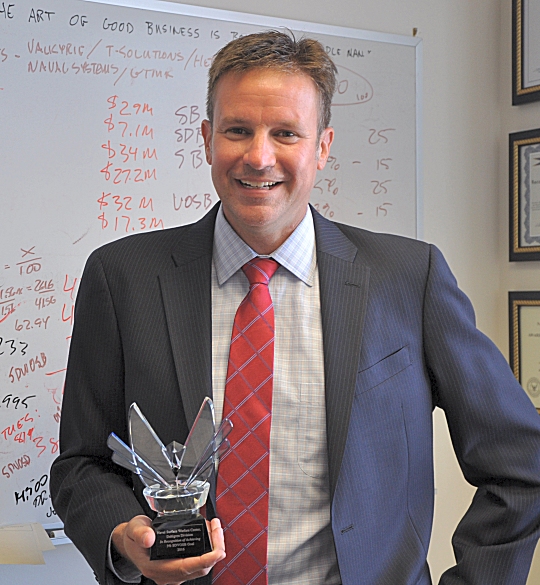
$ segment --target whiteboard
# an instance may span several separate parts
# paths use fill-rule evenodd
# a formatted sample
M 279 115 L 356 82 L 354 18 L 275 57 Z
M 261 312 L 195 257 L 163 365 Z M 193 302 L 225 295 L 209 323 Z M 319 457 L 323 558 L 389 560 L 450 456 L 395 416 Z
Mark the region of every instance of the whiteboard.
M 338 89 L 332 111 L 336 137 L 326 169 L 318 175 L 311 202 L 328 218 L 357 226 L 414 237 L 419 236 L 421 44 L 420 39 L 154 1 L 113 3 L 59 0 L 34 3 L 27 0 L 0 1 L 0 190 L 2 217 L 0 235 L 0 487 L 0 523 L 37 522 L 48 524 L 58 521 L 49 497 L 49 467 L 58 450 L 58 426 L 75 299 L 83 264 L 91 251 L 105 242 L 137 232 L 190 223 L 200 218 L 217 200 L 205 161 L 199 128 L 204 115 L 206 76 L 213 53 L 234 37 L 262 29 L 284 27 L 320 39 L 339 69 Z

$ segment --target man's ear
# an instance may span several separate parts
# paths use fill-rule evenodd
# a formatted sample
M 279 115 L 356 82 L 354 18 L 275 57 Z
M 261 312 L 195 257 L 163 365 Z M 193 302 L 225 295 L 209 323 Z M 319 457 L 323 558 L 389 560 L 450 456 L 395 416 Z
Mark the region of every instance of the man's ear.
M 201 128 L 201 132 L 203 137 L 205 148 L 205 153 L 206 159 L 209 165 L 212 165 L 212 128 L 211 124 L 209 120 L 206 119 L 202 121 Z
M 317 166 L 317 170 L 322 170 L 325 166 L 330 152 L 330 148 L 334 138 L 334 130 L 332 127 L 328 127 L 323 130 L 319 139 L 318 157 Z

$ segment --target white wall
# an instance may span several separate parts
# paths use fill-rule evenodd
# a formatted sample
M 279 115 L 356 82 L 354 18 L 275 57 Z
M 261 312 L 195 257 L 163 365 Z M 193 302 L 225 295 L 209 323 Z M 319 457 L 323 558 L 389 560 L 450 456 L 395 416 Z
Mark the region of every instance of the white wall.
M 229 0 L 226 4 L 221 0 L 191 0 L 198 5 L 408 35 L 417 27 L 424 44 L 424 238 L 437 244 L 444 252 L 461 286 L 470 297 L 476 309 L 479 327 L 493 339 L 506 354 L 508 346 L 506 297 L 508 290 L 538 290 L 539 263 L 509 264 L 507 251 L 508 245 L 507 137 L 509 132 L 539 127 L 540 103 L 517 107 L 511 107 L 510 57 L 511 53 L 511 0 L 338 0 L 334 0 L 331 7 L 327 1 L 313 0 L 309 3 L 286 0 Z M 450 535 L 471 499 L 472 490 L 462 479 L 451 448 L 443 416 L 439 411 L 435 416 L 436 476 L 437 491 L 434 533 L 429 557 L 435 584 L 443 570 L 453 563 Z M 530 573 L 529 585 L 540 582 L 540 558 Z M 8 582 L 16 585 L 25 583 L 11 573 Z M 0 580 L 8 576 L 5 569 L 0 569 Z M 86 580 L 77 577 L 76 583 L 86 584 Z M 47 556 L 48 564 L 55 561 Z
M 501 276 L 497 296 L 500 304 L 499 335 L 501 342 L 500 346 L 507 357 L 509 342 L 507 315 L 507 291 L 540 290 L 540 262 L 508 262 L 509 202 L 508 135 L 513 132 L 540 128 L 540 102 L 517 106 L 511 106 L 512 71 L 511 62 L 512 24 L 511 19 L 511 0 L 501 0 L 501 19 L 500 38 L 501 56 L 500 63 L 499 94 L 500 98 L 499 111 L 501 122 L 499 145 L 499 183 L 498 194 L 499 220 L 498 233 L 505 235 L 499 239 L 498 255 L 501 260 Z M 527 585 L 537 585 L 540 581 L 540 547 L 537 548 Z

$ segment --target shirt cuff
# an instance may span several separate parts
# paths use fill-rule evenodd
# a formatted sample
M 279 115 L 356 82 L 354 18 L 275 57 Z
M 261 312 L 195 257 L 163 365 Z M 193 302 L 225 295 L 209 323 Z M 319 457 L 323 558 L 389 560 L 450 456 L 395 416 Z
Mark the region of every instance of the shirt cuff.
M 116 550 L 112 542 L 112 532 L 109 541 L 108 548 L 107 563 L 108 567 L 118 579 L 125 583 L 132 584 L 137 584 L 141 583 L 142 574 L 134 564 L 120 555 Z

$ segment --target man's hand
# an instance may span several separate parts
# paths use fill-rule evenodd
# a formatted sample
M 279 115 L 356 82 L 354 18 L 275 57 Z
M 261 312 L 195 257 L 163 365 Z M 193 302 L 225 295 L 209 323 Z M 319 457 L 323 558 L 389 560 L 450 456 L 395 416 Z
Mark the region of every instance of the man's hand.
M 183 559 L 154 560 L 150 561 L 150 547 L 154 544 L 155 534 L 151 526 L 151 518 L 141 515 L 133 518 L 127 523 L 119 524 L 113 532 L 112 537 L 113 544 L 119 553 L 134 564 L 141 572 L 145 576 L 153 580 L 159 585 L 178 585 L 187 581 L 207 575 L 213 566 L 219 561 L 225 558 L 225 552 L 223 532 L 219 519 L 213 519 L 209 524 L 209 532 L 213 550 L 201 556 Z

